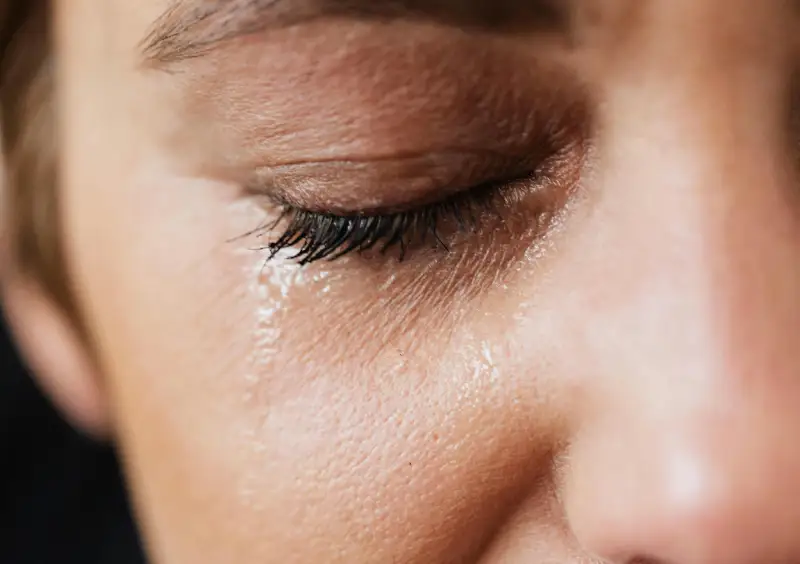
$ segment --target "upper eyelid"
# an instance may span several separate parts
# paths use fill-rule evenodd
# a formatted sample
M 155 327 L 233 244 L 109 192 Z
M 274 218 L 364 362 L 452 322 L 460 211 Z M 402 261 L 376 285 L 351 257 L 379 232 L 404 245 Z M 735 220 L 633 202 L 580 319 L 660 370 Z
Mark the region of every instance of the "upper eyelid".
M 368 210 L 377 213 L 390 213 L 438 201 L 479 184 L 504 181 L 530 174 L 546 157 L 545 152 L 530 151 L 519 155 L 505 154 L 493 151 L 466 153 L 452 152 L 396 158 L 357 160 L 323 160 L 268 167 L 258 170 L 246 185 L 250 192 L 266 195 L 281 203 L 312 211 L 346 214 Z

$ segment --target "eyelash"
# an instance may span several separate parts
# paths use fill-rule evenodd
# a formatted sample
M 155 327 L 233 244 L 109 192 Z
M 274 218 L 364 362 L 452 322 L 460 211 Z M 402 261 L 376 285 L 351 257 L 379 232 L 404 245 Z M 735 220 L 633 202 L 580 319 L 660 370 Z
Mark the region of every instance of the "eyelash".
M 315 212 L 284 204 L 281 216 L 264 231 L 272 231 L 281 223 L 287 224 L 282 234 L 266 246 L 270 253 L 269 260 L 285 249 L 300 247 L 290 259 L 304 265 L 324 260 L 333 261 L 351 253 L 368 251 L 377 248 L 382 255 L 393 249 L 398 249 L 398 260 L 403 261 L 411 250 L 428 242 L 433 242 L 447 252 L 451 251 L 441 234 L 442 225 L 450 224 L 459 232 L 475 231 L 480 215 L 495 211 L 494 204 L 498 190 L 508 186 L 510 182 L 495 182 L 481 185 L 463 192 L 443 201 L 412 210 L 393 213 L 370 215 L 364 214 L 342 215 Z

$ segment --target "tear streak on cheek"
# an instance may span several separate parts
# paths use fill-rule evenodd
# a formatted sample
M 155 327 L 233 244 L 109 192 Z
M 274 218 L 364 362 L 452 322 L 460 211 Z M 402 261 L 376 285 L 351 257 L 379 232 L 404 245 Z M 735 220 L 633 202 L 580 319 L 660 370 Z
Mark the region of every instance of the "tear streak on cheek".
M 392 386 L 411 386 L 444 376 L 448 380 L 502 381 L 492 340 L 473 332 L 484 325 L 485 297 L 498 289 L 496 273 L 506 271 L 524 249 L 511 245 L 466 250 L 462 253 L 415 259 L 402 263 L 393 260 L 372 264 L 356 256 L 301 267 L 291 261 L 291 249 L 269 260 L 269 250 L 253 250 L 268 243 L 272 235 L 242 238 L 234 252 L 240 254 L 250 316 L 250 349 L 240 387 L 242 408 L 258 419 L 267 417 L 271 409 L 286 401 L 296 401 L 308 394 L 319 379 L 343 378 L 340 383 L 321 383 L 345 386 L 355 383 L 383 388 L 383 381 L 392 381 Z M 243 201 L 250 226 L 270 223 L 269 213 L 255 202 Z M 247 432 L 255 439 L 257 424 Z
M 321 329 L 314 320 L 325 301 L 330 289 L 329 284 L 330 272 L 324 269 L 303 267 L 291 261 L 292 249 L 271 258 L 271 252 L 267 247 L 272 234 L 244 236 L 238 243 L 234 252 L 242 258 L 241 265 L 251 314 L 249 319 L 251 340 L 250 353 L 244 364 L 247 368 L 244 378 L 242 403 L 262 409 L 292 393 L 291 388 L 300 383 L 299 374 L 291 374 L 299 365 L 296 358 L 301 351 L 296 349 L 295 345 L 313 337 L 314 332 Z M 237 203 L 252 220 L 248 220 L 248 225 L 265 225 L 275 220 L 258 204 L 246 200 Z

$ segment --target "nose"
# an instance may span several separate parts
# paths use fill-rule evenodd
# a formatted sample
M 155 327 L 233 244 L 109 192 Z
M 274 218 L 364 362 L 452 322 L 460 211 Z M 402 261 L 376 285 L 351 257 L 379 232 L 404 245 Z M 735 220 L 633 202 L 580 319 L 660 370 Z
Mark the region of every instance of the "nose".
M 652 33 L 627 36 L 654 39 L 630 46 L 630 56 L 616 50 L 615 77 L 607 82 L 598 153 L 597 200 L 584 237 L 574 248 L 583 250 L 580 276 L 609 280 L 588 291 L 582 309 L 586 385 L 580 398 L 582 415 L 564 457 L 563 499 L 570 527 L 584 550 L 605 561 L 617 563 L 657 562 L 668 564 L 791 564 L 800 561 L 800 215 L 795 193 L 800 187 L 786 134 L 788 75 L 781 46 L 778 2 L 749 3 L 734 1 L 740 12 L 721 13 L 712 30 L 694 34 L 699 26 L 676 15 L 648 21 Z M 656 30 L 666 20 L 674 27 Z
M 569 462 L 573 474 L 567 490 L 570 522 L 583 549 L 607 562 L 630 564 L 648 562 L 670 564 L 792 564 L 800 561 L 800 461 L 795 435 L 798 427 L 793 405 L 770 406 L 788 415 L 781 416 L 742 400 L 737 405 L 712 409 L 682 406 L 668 413 L 648 417 L 623 409 L 582 436 L 573 446 Z

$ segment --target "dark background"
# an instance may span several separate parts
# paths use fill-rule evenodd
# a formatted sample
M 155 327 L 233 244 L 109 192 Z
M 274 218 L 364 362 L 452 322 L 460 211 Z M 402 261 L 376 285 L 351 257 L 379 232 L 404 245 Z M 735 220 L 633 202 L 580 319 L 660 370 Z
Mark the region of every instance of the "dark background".
M 75 432 L 61 419 L 28 376 L 16 354 L 0 314 L 0 564 L 140 564 L 144 562 L 115 455 L 110 446 L 98 444 Z

